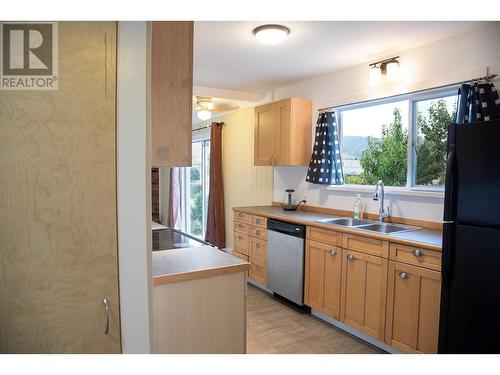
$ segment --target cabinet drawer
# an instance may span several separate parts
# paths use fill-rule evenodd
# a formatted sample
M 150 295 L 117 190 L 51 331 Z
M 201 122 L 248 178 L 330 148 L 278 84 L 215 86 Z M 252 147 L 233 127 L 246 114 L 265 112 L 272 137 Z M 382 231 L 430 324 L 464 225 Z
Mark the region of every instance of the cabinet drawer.
M 234 234 L 234 242 L 233 244 L 234 250 L 238 252 L 243 254 L 248 255 L 249 253 L 250 240 L 249 235 L 236 232 Z
M 255 238 L 251 238 L 250 252 L 250 256 L 251 258 L 260 260 L 264 262 L 267 262 L 267 241 L 265 241 Z
M 307 239 L 316 241 L 328 244 L 335 246 L 342 246 L 342 234 L 339 232 L 332 231 L 318 228 L 314 228 L 308 227 L 307 232 Z
M 240 222 L 235 221 L 233 224 L 233 230 L 241 233 L 248 234 L 250 233 L 250 226 L 251 225 Z
M 233 218 L 236 222 L 237 221 L 250 224 L 251 222 L 251 215 L 244 213 L 235 211 L 233 214 Z
M 266 284 L 267 280 L 267 271 L 265 263 L 257 259 L 250 258 L 251 266 L 249 276 L 251 278 L 258 282 L 263 283 L 261 284 Z
M 398 244 L 390 243 L 390 259 L 393 260 L 409 264 L 416 265 L 438 271 L 442 270 L 441 269 L 441 251 L 421 249 L 417 247 L 409 246 Z
M 389 254 L 389 242 L 361 236 L 348 234 L 343 234 L 343 248 L 358 251 L 368 254 L 372 255 L 381 256 L 387 258 Z
M 262 239 L 267 240 L 267 229 L 264 229 L 260 227 L 254 227 L 252 226 L 250 230 L 250 232 L 251 236 Z
M 262 228 L 267 228 L 267 218 L 258 216 L 252 216 L 251 219 L 251 224 Z
M 231 254 L 234 256 L 239 258 L 245 261 L 249 262 L 249 256 L 238 252 L 237 251 L 233 251 Z

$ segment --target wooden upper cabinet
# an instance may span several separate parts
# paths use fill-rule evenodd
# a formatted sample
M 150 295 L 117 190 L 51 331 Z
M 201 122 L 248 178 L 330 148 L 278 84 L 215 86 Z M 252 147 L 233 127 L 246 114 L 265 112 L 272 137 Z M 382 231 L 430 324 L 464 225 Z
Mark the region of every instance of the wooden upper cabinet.
M 342 261 L 342 287 L 341 310 L 341 320 L 355 328 L 360 330 L 380 340 L 384 340 L 387 274 L 388 260 L 380 257 L 344 249 Z
M 254 144 L 254 165 L 271 165 L 304 166 L 308 165 L 312 149 L 312 104 L 311 100 L 295 98 L 289 98 L 255 107 Z
M 173 22 L 151 22 L 151 166 L 187 167 L 192 165 L 192 104 L 193 82 L 193 21 Z
M 306 244 L 305 287 L 305 304 L 313 308 L 323 312 L 339 320 L 340 316 L 341 284 L 341 273 L 342 249 L 326 244 L 314 241 L 308 240 Z
M 431 354 L 437 352 L 439 325 L 441 278 L 440 272 L 393 261 L 389 261 L 386 329 L 385 342 L 402 351 L 413 353 L 426 353 Z

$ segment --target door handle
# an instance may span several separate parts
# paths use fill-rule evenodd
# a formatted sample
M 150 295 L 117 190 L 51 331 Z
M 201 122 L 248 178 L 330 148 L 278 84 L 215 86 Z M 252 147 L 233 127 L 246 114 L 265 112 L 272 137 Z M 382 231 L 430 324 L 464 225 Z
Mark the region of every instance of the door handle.
M 105 318 L 104 321 L 104 333 L 107 334 L 108 334 L 109 330 L 109 303 L 106 297 L 104 297 L 102 303 L 103 301 L 104 313 Z

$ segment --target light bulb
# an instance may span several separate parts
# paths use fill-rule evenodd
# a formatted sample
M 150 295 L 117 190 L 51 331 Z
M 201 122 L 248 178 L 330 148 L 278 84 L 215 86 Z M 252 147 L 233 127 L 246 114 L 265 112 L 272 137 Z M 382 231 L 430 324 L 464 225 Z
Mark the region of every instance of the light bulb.
M 201 110 L 197 112 L 197 118 L 203 121 L 210 119 L 212 117 L 212 113 L 210 111 L 206 110 Z
M 369 72 L 369 86 L 372 87 L 379 85 L 381 81 L 382 74 L 381 69 L 380 67 L 372 66 Z
M 396 61 L 391 62 L 387 63 L 386 68 L 386 72 L 388 81 L 393 82 L 397 80 L 399 75 L 399 63 Z
M 253 30 L 253 32 L 256 37 L 261 43 L 269 45 L 274 45 L 280 43 L 286 39 L 289 33 L 289 29 L 284 26 L 278 25 L 264 25 L 258 27 Z

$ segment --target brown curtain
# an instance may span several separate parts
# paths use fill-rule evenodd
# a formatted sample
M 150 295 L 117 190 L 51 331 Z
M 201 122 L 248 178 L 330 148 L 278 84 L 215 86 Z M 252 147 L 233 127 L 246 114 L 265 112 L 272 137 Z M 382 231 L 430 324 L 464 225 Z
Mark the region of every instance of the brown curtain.
M 222 128 L 223 124 L 214 122 L 211 127 L 210 158 L 209 190 L 206 234 L 204 240 L 220 248 L 225 248 L 226 244 L 225 231 L 225 221 L 224 198 L 223 186 L 222 165 Z
M 167 223 L 168 227 L 179 229 L 181 228 L 181 201 L 180 168 L 174 167 L 170 169 L 169 194 L 168 210 L 168 214 Z

